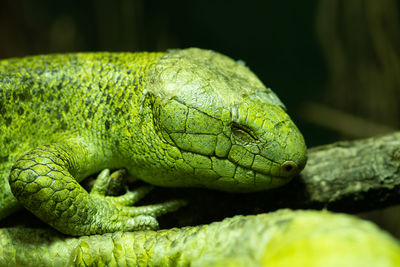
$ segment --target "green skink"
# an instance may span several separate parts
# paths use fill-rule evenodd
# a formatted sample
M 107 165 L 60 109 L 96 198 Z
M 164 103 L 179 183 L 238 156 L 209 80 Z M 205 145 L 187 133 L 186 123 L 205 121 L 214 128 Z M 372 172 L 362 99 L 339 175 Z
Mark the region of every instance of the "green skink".
M 0 68 L 0 218 L 6 217 L 21 205 L 62 233 L 73 235 L 84 235 L 157 228 L 156 216 L 174 210 L 183 204 L 178 200 L 145 207 L 130 206 L 149 190 L 140 188 L 119 197 L 105 196 L 101 186 L 89 193 L 78 184 L 87 176 L 107 168 L 126 168 L 131 175 L 153 185 L 169 187 L 200 187 L 237 192 L 257 191 L 283 186 L 304 167 L 306 160 L 306 146 L 302 136 L 285 111 L 285 107 L 274 93 L 261 82 L 246 66 L 216 52 L 194 48 L 157 53 L 83 53 L 47 55 L 1 60 Z

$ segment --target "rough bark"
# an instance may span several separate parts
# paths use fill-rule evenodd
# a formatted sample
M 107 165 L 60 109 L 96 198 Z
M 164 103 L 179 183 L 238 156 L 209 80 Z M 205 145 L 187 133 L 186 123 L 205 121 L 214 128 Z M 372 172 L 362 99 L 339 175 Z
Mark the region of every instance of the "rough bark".
M 304 184 L 304 198 L 299 200 L 306 204 L 311 204 L 330 207 L 341 210 L 352 210 L 357 211 L 380 207 L 400 201 L 400 131 L 384 136 L 352 141 L 337 142 L 332 144 L 314 148 L 309 150 L 309 159 L 307 167 L 301 174 L 300 178 L 295 183 Z

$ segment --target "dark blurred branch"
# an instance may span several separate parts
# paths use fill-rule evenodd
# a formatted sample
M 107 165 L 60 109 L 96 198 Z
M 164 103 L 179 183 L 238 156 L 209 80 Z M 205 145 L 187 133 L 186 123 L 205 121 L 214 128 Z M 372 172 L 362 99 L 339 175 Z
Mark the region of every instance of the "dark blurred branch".
M 303 103 L 301 112 L 303 120 L 322 126 L 335 131 L 345 136 L 356 138 L 366 137 L 385 134 L 392 132 L 396 129 L 387 125 L 375 122 L 371 120 L 354 115 L 344 111 L 320 104 L 311 102 Z
M 338 0 L 334 1 L 328 0 L 319 0 L 316 15 L 316 35 L 321 45 L 321 50 L 325 57 L 330 79 L 326 89 L 326 100 L 334 107 L 365 118 L 398 128 L 400 124 L 398 119 L 400 112 L 399 98 L 400 78 L 398 74 L 400 70 L 400 38 L 398 33 L 400 28 L 399 11 L 399 0 L 368 0 L 358 1 Z

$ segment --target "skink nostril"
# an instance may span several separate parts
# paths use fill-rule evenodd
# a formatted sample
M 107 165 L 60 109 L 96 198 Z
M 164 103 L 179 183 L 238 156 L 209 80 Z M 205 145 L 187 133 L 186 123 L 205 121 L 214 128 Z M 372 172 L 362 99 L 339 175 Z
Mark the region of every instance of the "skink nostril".
M 287 173 L 291 173 L 295 172 L 298 168 L 297 164 L 295 162 L 291 161 L 285 161 L 281 166 L 283 170 Z

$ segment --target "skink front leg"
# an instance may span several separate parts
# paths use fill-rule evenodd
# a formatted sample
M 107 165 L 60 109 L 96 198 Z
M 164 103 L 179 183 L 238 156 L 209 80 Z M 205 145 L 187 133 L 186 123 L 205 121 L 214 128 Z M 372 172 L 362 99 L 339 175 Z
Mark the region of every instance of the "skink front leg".
M 180 201 L 173 201 L 157 205 L 142 207 L 130 207 L 138 199 L 132 191 L 120 197 L 105 196 L 103 191 L 97 186 L 93 193 L 89 193 L 80 185 L 76 179 L 84 169 L 90 168 L 91 162 L 84 145 L 74 144 L 75 145 L 55 144 L 34 149 L 20 158 L 13 167 L 9 178 L 11 190 L 22 205 L 44 221 L 63 233 L 73 235 L 86 235 L 120 231 L 127 231 L 157 228 L 158 224 L 154 217 L 175 210 L 184 204 Z

